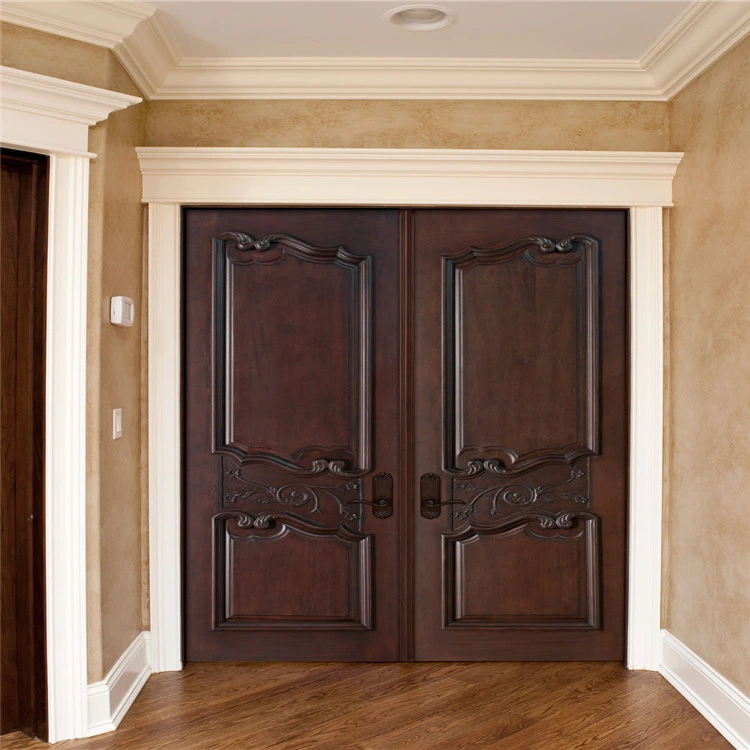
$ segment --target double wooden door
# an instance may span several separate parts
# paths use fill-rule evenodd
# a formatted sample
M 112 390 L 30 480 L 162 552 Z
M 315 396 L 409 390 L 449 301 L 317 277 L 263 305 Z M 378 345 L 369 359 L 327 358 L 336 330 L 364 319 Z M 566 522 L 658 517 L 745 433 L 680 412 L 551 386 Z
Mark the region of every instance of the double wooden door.
M 624 656 L 627 420 L 626 415 L 626 212 L 620 211 L 453 209 L 299 209 L 189 208 L 184 212 L 185 260 L 185 656 L 188 661 L 235 660 L 339 661 L 620 659 Z

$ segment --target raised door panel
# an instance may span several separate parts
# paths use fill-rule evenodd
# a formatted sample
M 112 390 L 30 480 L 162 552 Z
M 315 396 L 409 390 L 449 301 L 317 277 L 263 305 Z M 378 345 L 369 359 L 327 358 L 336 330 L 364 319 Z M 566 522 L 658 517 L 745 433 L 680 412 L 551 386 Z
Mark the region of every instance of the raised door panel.
M 417 341 L 416 378 L 416 432 L 426 437 L 415 446 L 420 508 L 416 540 L 416 598 L 429 604 L 416 610 L 416 652 L 419 659 L 563 659 L 620 658 L 623 654 L 626 427 L 625 398 L 625 217 L 622 212 L 508 211 L 418 211 L 415 216 Z
M 393 472 L 398 470 L 398 306 L 398 212 L 390 211 L 190 209 L 185 212 L 186 252 L 186 619 L 186 657 L 190 660 L 241 659 L 255 660 L 394 659 L 398 651 L 397 606 L 391 593 L 398 590 L 398 538 L 393 509 Z M 372 303 L 376 291 L 385 304 L 376 311 Z
M 591 236 L 569 236 L 555 242 L 545 237 L 529 237 L 495 247 L 472 247 L 462 255 L 444 257 L 444 304 L 443 319 L 445 363 L 446 466 L 452 471 L 463 471 L 475 460 L 496 460 L 502 468 L 520 468 L 561 456 L 569 460 L 597 453 L 599 388 L 598 325 L 598 242 Z
M 372 539 L 341 527 L 334 529 L 314 529 L 287 518 L 277 525 L 268 518 L 259 528 L 256 520 L 242 511 L 231 511 L 214 516 L 215 531 L 216 609 L 214 626 L 216 630 L 281 628 L 288 629 L 370 629 L 372 605 L 370 591 Z M 280 554 L 293 575 L 285 577 L 283 587 L 276 584 Z
M 320 461 L 335 460 L 348 473 L 366 472 L 370 467 L 371 366 L 371 256 L 356 256 L 341 246 L 326 248 L 311 246 L 291 236 L 269 235 L 258 238 L 231 232 L 214 237 L 214 347 L 216 451 L 231 454 L 241 461 L 268 461 L 300 471 L 314 471 Z
M 598 517 L 583 511 L 563 514 L 523 513 L 486 525 L 469 524 L 458 534 L 444 536 L 445 573 L 444 577 L 445 627 L 564 630 L 573 629 L 597 629 L 600 624 L 598 537 Z

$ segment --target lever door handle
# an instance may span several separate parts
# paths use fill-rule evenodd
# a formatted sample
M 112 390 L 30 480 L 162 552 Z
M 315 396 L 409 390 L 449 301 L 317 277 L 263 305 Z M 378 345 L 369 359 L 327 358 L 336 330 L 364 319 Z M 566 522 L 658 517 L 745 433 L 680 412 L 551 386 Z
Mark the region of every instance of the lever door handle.
M 442 506 L 457 504 L 465 504 L 464 501 L 456 500 L 452 500 L 441 502 L 440 481 L 439 475 L 432 473 L 426 473 L 420 479 L 420 511 L 423 518 L 430 519 L 440 518 Z
M 373 476 L 372 483 L 372 501 L 360 500 L 352 500 L 348 504 L 355 504 L 368 505 L 372 507 L 373 516 L 380 519 L 386 519 L 393 515 L 393 479 L 391 475 L 387 473 L 378 473 Z

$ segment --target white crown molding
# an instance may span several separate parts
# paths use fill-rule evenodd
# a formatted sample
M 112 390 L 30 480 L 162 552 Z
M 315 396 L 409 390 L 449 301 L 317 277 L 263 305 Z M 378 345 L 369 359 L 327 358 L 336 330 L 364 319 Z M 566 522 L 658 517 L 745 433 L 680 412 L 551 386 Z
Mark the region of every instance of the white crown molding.
M 170 74 L 179 67 L 181 58 L 173 42 L 162 26 L 158 14 L 153 14 L 146 22 L 139 24 L 126 39 L 114 47 L 113 51 L 146 98 L 151 99 L 157 98 L 161 88 Z
M 664 629 L 661 633 L 661 653 L 659 671 L 737 750 L 747 750 L 750 746 L 750 698 L 745 695 L 671 633 Z
M 750 32 L 750 2 L 712 2 L 697 2 L 690 6 L 662 35 L 641 59 L 640 64 L 651 75 L 661 100 L 669 100 Z
M 137 24 L 155 14 L 155 9 L 137 2 L 110 2 L 96 1 L 82 2 L 3 2 L 0 8 L 0 20 L 22 26 L 111 49 L 131 35 Z
M 145 631 L 138 634 L 107 675 L 102 681 L 89 684 L 87 692 L 88 702 L 88 727 L 87 736 L 93 736 L 115 730 L 120 723 L 151 674 L 150 645 L 150 633 Z
M 148 38 L 142 28 L 159 23 L 156 15 L 140 26 L 137 44 L 127 40 L 116 52 L 148 97 L 156 100 L 244 99 L 412 99 L 531 100 L 596 100 L 667 101 L 750 31 L 750 2 L 717 2 L 711 0 L 695 2 L 662 34 L 639 60 L 583 60 L 513 59 L 288 57 L 284 58 L 181 58 L 167 43 L 166 35 L 158 28 Z
M 138 97 L 133 96 L 2 66 L 0 70 L 1 113 L 0 136 L 5 144 L 28 148 L 37 148 L 41 151 L 74 154 L 88 154 L 88 127 L 107 118 L 112 112 L 123 109 L 142 100 Z
M 159 100 L 180 99 L 368 99 L 559 100 L 572 99 L 595 100 L 641 100 L 655 98 L 651 78 L 634 61 L 452 58 L 379 58 L 290 57 L 286 58 L 184 58 L 165 78 L 151 97 Z
M 432 205 L 447 191 L 453 194 L 460 183 L 463 202 L 470 205 L 571 205 L 571 181 L 575 182 L 576 205 L 603 206 L 671 206 L 671 183 L 682 153 L 614 152 L 391 149 L 164 148 L 137 148 L 143 179 L 143 200 L 148 202 L 213 203 L 309 203 L 311 194 L 325 195 L 332 201 L 352 205 L 388 204 L 393 205 Z M 382 184 L 389 184 L 388 198 L 383 197 Z
M 750 1 L 697 0 L 667 28 L 639 60 L 455 58 L 310 57 L 246 58 L 182 58 L 152 9 L 139 3 L 122 2 L 28 3 L 5 3 L 0 18 L 111 48 L 148 99 L 163 100 L 250 99 L 394 99 L 667 101 L 750 31 Z

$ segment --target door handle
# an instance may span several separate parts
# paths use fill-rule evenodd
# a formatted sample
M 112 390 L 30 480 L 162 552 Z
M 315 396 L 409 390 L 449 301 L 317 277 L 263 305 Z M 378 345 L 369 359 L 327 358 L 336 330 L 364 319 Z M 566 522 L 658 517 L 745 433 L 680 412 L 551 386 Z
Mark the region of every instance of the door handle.
M 368 505 L 372 507 L 373 516 L 380 519 L 386 519 L 393 515 L 393 479 L 391 475 L 387 473 L 378 473 L 373 476 L 372 483 L 372 501 L 360 500 L 355 500 L 349 501 L 349 504 L 355 504 Z
M 421 476 L 420 481 L 420 511 L 423 518 L 430 519 L 440 518 L 442 506 L 457 504 L 467 504 L 463 501 L 459 500 L 452 500 L 441 502 L 440 479 L 439 475 L 432 473 L 428 473 Z

